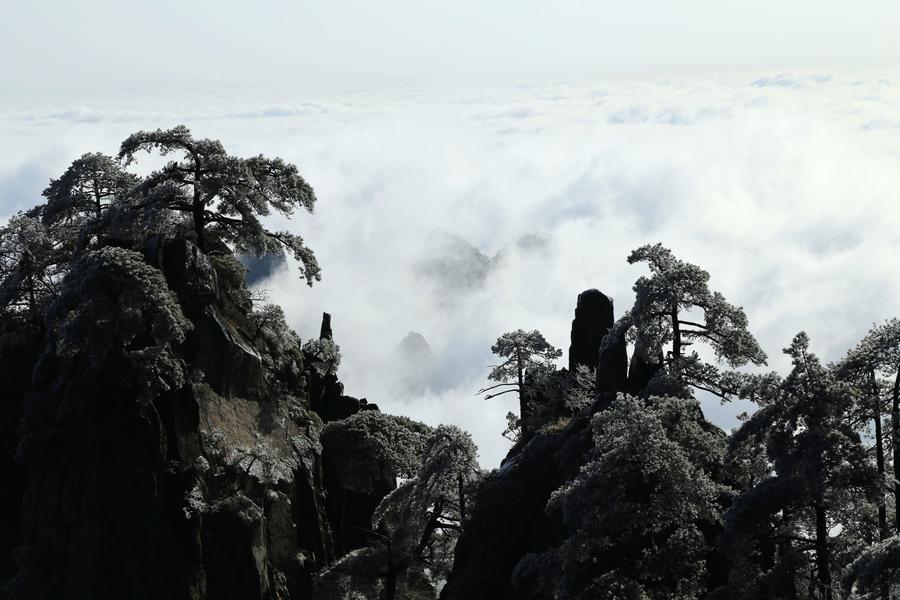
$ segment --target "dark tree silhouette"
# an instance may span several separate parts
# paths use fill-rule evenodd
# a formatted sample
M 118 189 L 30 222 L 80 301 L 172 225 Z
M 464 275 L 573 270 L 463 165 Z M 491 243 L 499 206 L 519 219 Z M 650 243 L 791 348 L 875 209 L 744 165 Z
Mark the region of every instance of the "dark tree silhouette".
M 525 375 L 530 372 L 552 370 L 553 361 L 562 356 L 562 351 L 550 345 L 539 331 L 535 330 L 528 332 L 520 329 L 500 336 L 491 348 L 492 352 L 505 360 L 501 364 L 493 365 L 487 378 L 500 383 L 480 389 L 477 394 L 486 393 L 485 399 L 489 399 L 506 393 L 517 392 L 520 405 L 520 414 L 519 418 L 522 434 L 526 435 L 526 425 L 528 410 L 525 388 Z M 503 389 L 499 392 L 487 393 L 496 389 Z

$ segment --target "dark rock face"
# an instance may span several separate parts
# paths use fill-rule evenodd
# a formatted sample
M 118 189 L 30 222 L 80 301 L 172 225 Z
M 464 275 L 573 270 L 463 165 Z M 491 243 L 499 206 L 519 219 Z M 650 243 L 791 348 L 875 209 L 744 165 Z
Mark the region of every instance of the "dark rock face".
M 661 370 L 663 363 L 663 357 L 661 352 L 655 363 L 649 361 L 643 356 L 641 352 L 636 350 L 631 359 L 628 374 L 628 378 L 626 390 L 629 394 L 636 395 L 640 395 L 646 388 L 652 378 Z
M 344 387 L 335 373 L 321 375 L 313 370 L 309 372 L 309 388 L 310 406 L 324 422 L 344 419 L 362 410 L 378 410 L 376 405 L 367 406 L 366 399 L 360 400 L 351 396 L 344 395 Z M 324 312 L 320 332 L 320 339 L 333 340 L 333 334 L 331 323 L 331 315 Z
M 612 300 L 597 289 L 589 289 L 578 295 L 574 318 L 571 330 L 571 344 L 569 350 L 569 371 L 573 373 L 578 365 L 584 365 L 593 370 L 597 368 L 601 341 L 612 326 L 614 321 Z
M 596 372 L 598 387 L 601 392 L 610 392 L 623 391 L 626 385 L 628 364 L 626 343 L 623 332 L 613 344 L 601 348 L 603 339 L 613 326 L 614 322 L 613 301 L 597 289 L 589 289 L 578 295 L 574 318 L 571 330 L 571 344 L 569 350 L 569 371 L 574 372 L 578 366 L 585 366 Z
M 310 599 L 312 574 L 333 559 L 331 536 L 326 514 L 318 415 L 310 410 L 305 389 L 276 386 L 264 376 L 259 354 L 241 332 L 247 329 L 239 313 L 224 315 L 217 303 L 216 270 L 190 242 L 153 241 L 144 249 L 149 262 L 160 267 L 195 328 L 177 353 L 195 375 L 186 385 L 148 400 L 141 392 L 141 382 L 130 362 L 112 352 L 99 365 L 80 358 L 69 362 L 49 355 L 29 396 L 20 432 L 19 447 L 27 480 L 23 497 L 17 573 L 7 587 L 11 598 L 120 599 Z
M 627 346 L 624 331 L 617 336 L 612 344 L 608 344 L 600 349 L 596 375 L 598 390 L 602 393 L 624 391 L 626 388 L 628 367 Z
M 441 595 L 441 600 L 510 600 L 525 597 L 511 586 L 511 576 L 515 566 L 528 552 L 541 552 L 562 542 L 565 532 L 560 519 L 544 513 L 551 493 L 566 482 L 574 478 L 592 446 L 589 410 L 574 419 L 566 429 L 560 433 L 535 437 L 521 448 L 515 448 L 499 469 L 488 477 L 478 490 L 471 515 L 457 544 L 453 571 Z M 612 398 L 603 398 L 596 403 L 590 412 L 609 402 Z
M 333 339 L 333 333 L 331 325 L 331 315 L 328 313 L 323 313 L 322 323 L 320 329 L 320 339 Z
M 338 558 L 355 549 L 362 547 L 371 541 L 366 531 L 370 529 L 375 510 L 385 496 L 396 488 L 396 475 L 358 448 L 336 448 L 325 443 L 323 454 L 328 519 L 332 527 L 335 554 Z M 362 486 L 354 477 L 354 472 L 364 472 L 369 476 Z
M 0 483 L 0 562 L 0 598 L 5 598 L 1 584 L 12 578 L 16 570 L 14 551 L 18 543 L 21 519 L 21 504 L 26 484 L 25 469 L 16 459 L 16 449 L 18 442 L 17 430 L 23 414 L 30 382 L 31 370 L 43 348 L 43 333 L 36 328 L 8 321 L 0 323 L 0 381 L 4 382 L 0 396 Z

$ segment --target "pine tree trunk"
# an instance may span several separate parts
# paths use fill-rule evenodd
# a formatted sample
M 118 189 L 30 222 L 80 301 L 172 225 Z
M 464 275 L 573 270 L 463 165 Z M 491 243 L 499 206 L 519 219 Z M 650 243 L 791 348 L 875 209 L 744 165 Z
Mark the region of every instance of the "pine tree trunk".
M 95 178 L 94 182 L 95 210 L 95 215 L 98 220 L 102 217 L 102 203 L 98 183 Z
M 886 511 L 884 486 L 885 478 L 885 460 L 883 444 L 883 435 L 881 421 L 881 414 L 878 389 L 876 378 L 874 370 L 871 370 L 870 375 L 874 405 L 874 412 L 872 416 L 874 422 L 876 457 L 876 463 L 878 475 L 878 509 L 879 539 L 884 540 L 888 535 Z
M 895 379 L 893 390 L 891 416 L 892 440 L 893 467 L 894 483 L 894 492 L 895 506 L 900 507 L 900 365 L 898 365 L 898 370 Z M 895 523 L 896 533 L 900 534 L 900 510 L 895 510 Z
M 520 348 L 516 348 L 517 366 L 517 373 L 518 391 L 520 406 L 520 422 L 521 438 L 524 439 L 527 432 L 526 424 L 527 418 L 527 409 L 524 389 L 523 366 L 523 361 L 522 352 Z
M 673 360 L 677 360 L 681 355 L 681 347 L 682 345 L 680 328 L 678 320 L 678 314 L 677 303 L 672 309 L 671 315 L 673 331 Z
M 824 600 L 833 600 L 830 566 L 830 561 L 828 545 L 828 538 L 827 521 L 825 508 L 821 501 L 815 505 L 816 525 L 816 534 L 815 549 L 818 585 L 820 593 L 820 598 Z
M 465 520 L 466 516 L 466 508 L 464 490 L 464 483 L 462 474 L 461 473 L 457 475 L 458 493 L 459 499 L 460 522 L 460 526 L 462 526 Z
M 199 181 L 200 181 L 200 166 L 195 164 L 193 192 L 192 213 L 194 228 L 197 239 L 197 244 L 200 249 L 205 252 L 206 247 L 204 231 L 205 227 L 205 203 L 202 198 Z
M 879 480 L 878 504 L 879 539 L 884 540 L 888 535 L 885 496 L 883 487 L 885 479 L 885 461 L 882 437 L 882 431 L 880 414 L 875 414 L 873 420 L 874 420 L 876 441 L 876 462 Z
M 788 600 L 797 600 L 798 598 L 796 570 L 793 555 L 793 548 L 789 539 L 781 539 L 778 545 L 779 561 L 791 560 L 788 567 L 789 573 L 789 577 L 787 595 Z M 786 508 L 783 510 L 782 522 L 786 523 L 790 521 L 792 515 L 790 509 Z
M 202 251 L 206 252 L 206 247 L 204 229 L 204 209 L 202 203 L 195 203 L 193 209 L 193 220 L 195 233 L 197 240 L 197 245 Z

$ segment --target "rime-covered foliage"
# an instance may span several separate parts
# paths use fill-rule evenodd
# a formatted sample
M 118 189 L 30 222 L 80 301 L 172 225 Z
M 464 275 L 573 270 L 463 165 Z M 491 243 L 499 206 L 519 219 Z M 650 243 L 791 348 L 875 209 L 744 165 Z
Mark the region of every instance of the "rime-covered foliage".
M 730 443 L 733 452 L 764 451 L 770 471 L 758 474 L 725 515 L 725 544 L 739 558 L 732 576 L 731 593 L 747 599 L 796 594 L 799 589 L 813 589 L 817 598 L 833 598 L 841 565 L 838 554 L 853 554 L 866 539 L 851 539 L 859 529 L 859 517 L 867 518 L 866 507 L 878 487 L 876 474 L 849 417 L 854 406 L 850 388 L 838 379 L 834 370 L 822 364 L 809 348 L 809 338 L 801 331 L 784 351 L 791 357 L 793 368 L 783 380 L 761 376 L 741 390 L 745 396 L 752 396 L 760 408 L 733 436 Z M 840 524 L 840 534 L 833 531 Z
M 852 348 L 835 367 L 839 378 L 850 386 L 854 400 L 853 418 L 863 423 L 868 422 L 871 426 L 866 436 L 871 438 L 878 476 L 876 498 L 879 538 L 884 539 L 890 535 L 900 533 L 900 517 L 895 516 L 894 523 L 888 525 L 886 491 L 891 488 L 895 507 L 900 499 L 900 485 L 890 484 L 887 478 L 887 461 L 885 446 L 895 449 L 892 458 L 894 480 L 900 476 L 900 429 L 900 413 L 900 346 L 900 321 L 893 319 L 883 324 L 873 327 L 856 347 Z M 887 413 L 891 415 L 890 421 L 884 418 Z
M 101 153 L 86 153 L 74 161 L 62 176 L 52 180 L 43 193 L 47 201 L 42 211 L 42 219 L 47 224 L 52 224 L 67 230 L 70 237 L 84 247 L 105 228 L 104 213 L 112 207 L 118 207 L 125 202 L 139 181 L 138 177 L 124 171 L 118 161 Z
M 88 252 L 75 261 L 62 286 L 62 292 L 46 312 L 56 355 L 71 360 L 80 360 L 98 368 L 112 351 L 125 355 L 137 369 L 149 391 L 156 392 L 184 385 L 183 363 L 172 353 L 172 346 L 183 341 L 186 333 L 193 326 L 184 316 L 174 294 L 169 290 L 161 273 L 144 262 L 141 255 L 126 249 L 109 247 Z
M 593 371 L 585 365 L 577 365 L 574 372 L 544 369 L 534 370 L 525 377 L 525 392 L 527 407 L 526 430 L 539 434 L 553 433 L 565 427 L 574 415 L 590 406 L 598 397 L 597 379 Z M 522 420 L 511 411 L 507 416 L 508 427 L 503 435 L 515 443 L 521 440 Z
M 440 426 L 431 432 L 417 456 L 419 465 L 413 476 L 384 498 L 373 515 L 370 544 L 345 556 L 321 574 L 317 583 L 317 597 L 328 598 L 394 599 L 405 598 L 435 599 L 439 583 L 444 580 L 452 567 L 455 544 L 466 517 L 466 510 L 471 504 L 475 486 L 482 476 L 477 461 L 477 449 L 468 434 L 453 426 Z
M 515 380 L 521 375 L 532 370 L 545 370 L 553 367 L 553 362 L 562 355 L 562 351 L 557 349 L 550 345 L 539 331 L 535 330 L 527 332 L 521 329 L 506 333 L 500 336 L 490 350 L 504 360 L 499 364 L 493 366 L 488 378 L 493 381 L 504 382 Z
M 723 396 L 733 392 L 732 386 L 723 377 L 714 365 L 704 362 L 696 351 L 684 355 L 684 347 L 700 342 L 711 348 L 718 361 L 733 367 L 749 364 L 765 364 L 766 356 L 748 329 L 748 321 L 743 309 L 730 304 L 721 293 L 708 289 L 709 273 L 697 266 L 675 258 L 669 249 L 658 244 L 641 246 L 628 256 L 628 263 L 646 262 L 651 272 L 650 277 L 642 276 L 634 283 L 635 304 L 617 330 L 628 327 L 628 336 L 646 361 L 656 364 L 659 356 L 664 356 L 665 367 L 650 387 L 650 392 L 666 392 L 681 396 L 689 395 L 691 386 Z M 671 350 L 664 352 L 671 344 Z
M 492 366 L 487 378 L 498 383 L 479 390 L 478 394 L 485 393 L 486 399 L 515 391 L 520 399 L 519 427 L 523 436 L 528 431 L 529 419 L 526 377 L 539 377 L 551 371 L 555 360 L 562 356 L 562 351 L 550 345 L 538 330 L 526 331 L 521 329 L 501 335 L 490 350 L 504 361 Z
M 261 155 L 245 159 L 228 155 L 219 140 L 194 139 L 186 127 L 178 126 L 170 130 L 140 131 L 130 136 L 122 143 L 118 157 L 127 164 L 133 161 L 137 153 L 157 151 L 162 156 L 177 155 L 181 160 L 173 160 L 140 182 L 138 206 L 151 213 L 172 211 L 186 214 L 191 218 L 196 243 L 204 250 L 213 247 L 215 241 L 227 243 L 234 249 L 259 256 L 269 253 L 281 254 L 286 250 L 298 261 L 301 273 L 309 285 L 321 278 L 319 266 L 313 253 L 299 235 L 286 231 L 270 231 L 259 220 L 274 211 L 289 216 L 299 207 L 311 213 L 314 209 L 316 198 L 312 188 L 302 177 L 295 166 L 278 158 L 270 159 Z
M 67 270 L 71 256 L 66 237 L 59 236 L 39 219 L 39 211 L 32 210 L 27 213 L 19 213 L 11 218 L 5 227 L 0 228 L 0 317 L 5 318 L 23 317 L 37 325 L 42 322 L 44 308 L 57 295 L 60 283 Z
M 336 373 L 341 361 L 340 347 L 332 340 L 327 338 L 314 338 L 308 340 L 303 344 L 302 351 L 308 368 L 312 369 L 321 377 Z
M 842 580 L 842 591 L 847 596 L 864 600 L 875 600 L 886 596 L 885 590 L 896 589 L 900 588 L 900 536 L 894 536 L 881 541 L 862 551 L 856 559 L 845 569 Z
M 715 481 L 714 473 L 720 466 L 725 449 L 724 438 L 702 426 L 698 404 L 692 400 L 673 398 L 652 398 L 647 401 L 621 395 L 609 410 L 596 414 L 592 423 L 595 450 L 577 477 L 554 493 L 546 510 L 560 513 L 570 535 L 561 546 L 544 553 L 527 555 L 517 566 L 513 576 L 513 585 L 536 598 L 594 599 L 666 598 L 692 600 L 701 596 L 705 589 L 707 543 L 702 528 L 717 523 L 724 498 L 731 491 Z
M 900 534 L 900 512 L 896 509 L 900 504 L 900 320 L 895 318 L 872 327 L 855 348 L 851 349 L 836 367 L 840 377 L 854 387 L 859 417 L 872 423 L 871 436 L 874 440 L 874 449 L 877 469 L 879 474 L 877 500 L 880 538 Z M 895 508 L 893 524 L 888 524 L 885 491 L 891 490 Z M 886 445 L 892 450 L 890 455 L 892 482 L 886 479 L 887 467 Z M 891 419 L 884 423 L 884 416 L 887 412 Z M 889 434 L 885 436 L 885 428 Z
M 268 370 L 274 373 L 279 373 L 303 363 L 300 338 L 287 324 L 284 312 L 280 306 L 273 304 L 266 304 L 259 308 L 254 308 L 250 315 L 252 331 L 247 333 L 250 341 L 260 352 Z
M 382 478 L 382 473 L 372 471 L 379 466 L 395 477 L 413 477 L 418 469 L 427 437 L 432 433 L 432 427 L 405 417 L 386 414 L 379 411 L 362 411 L 345 419 L 328 423 L 322 431 L 322 443 L 337 455 L 362 457 L 359 461 L 345 461 L 338 465 L 341 481 L 352 490 L 364 493 L 371 493 L 375 481 Z

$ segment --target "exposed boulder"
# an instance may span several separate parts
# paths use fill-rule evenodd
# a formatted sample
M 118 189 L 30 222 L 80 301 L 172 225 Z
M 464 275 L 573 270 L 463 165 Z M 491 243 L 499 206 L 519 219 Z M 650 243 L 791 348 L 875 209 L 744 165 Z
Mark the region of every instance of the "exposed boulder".
M 187 312 L 205 307 L 214 303 L 219 294 L 216 271 L 208 257 L 192 242 L 184 239 L 168 239 L 160 235 L 154 235 L 146 240 L 143 250 L 146 261 L 162 271 L 170 288 L 178 295 L 179 301 Z

